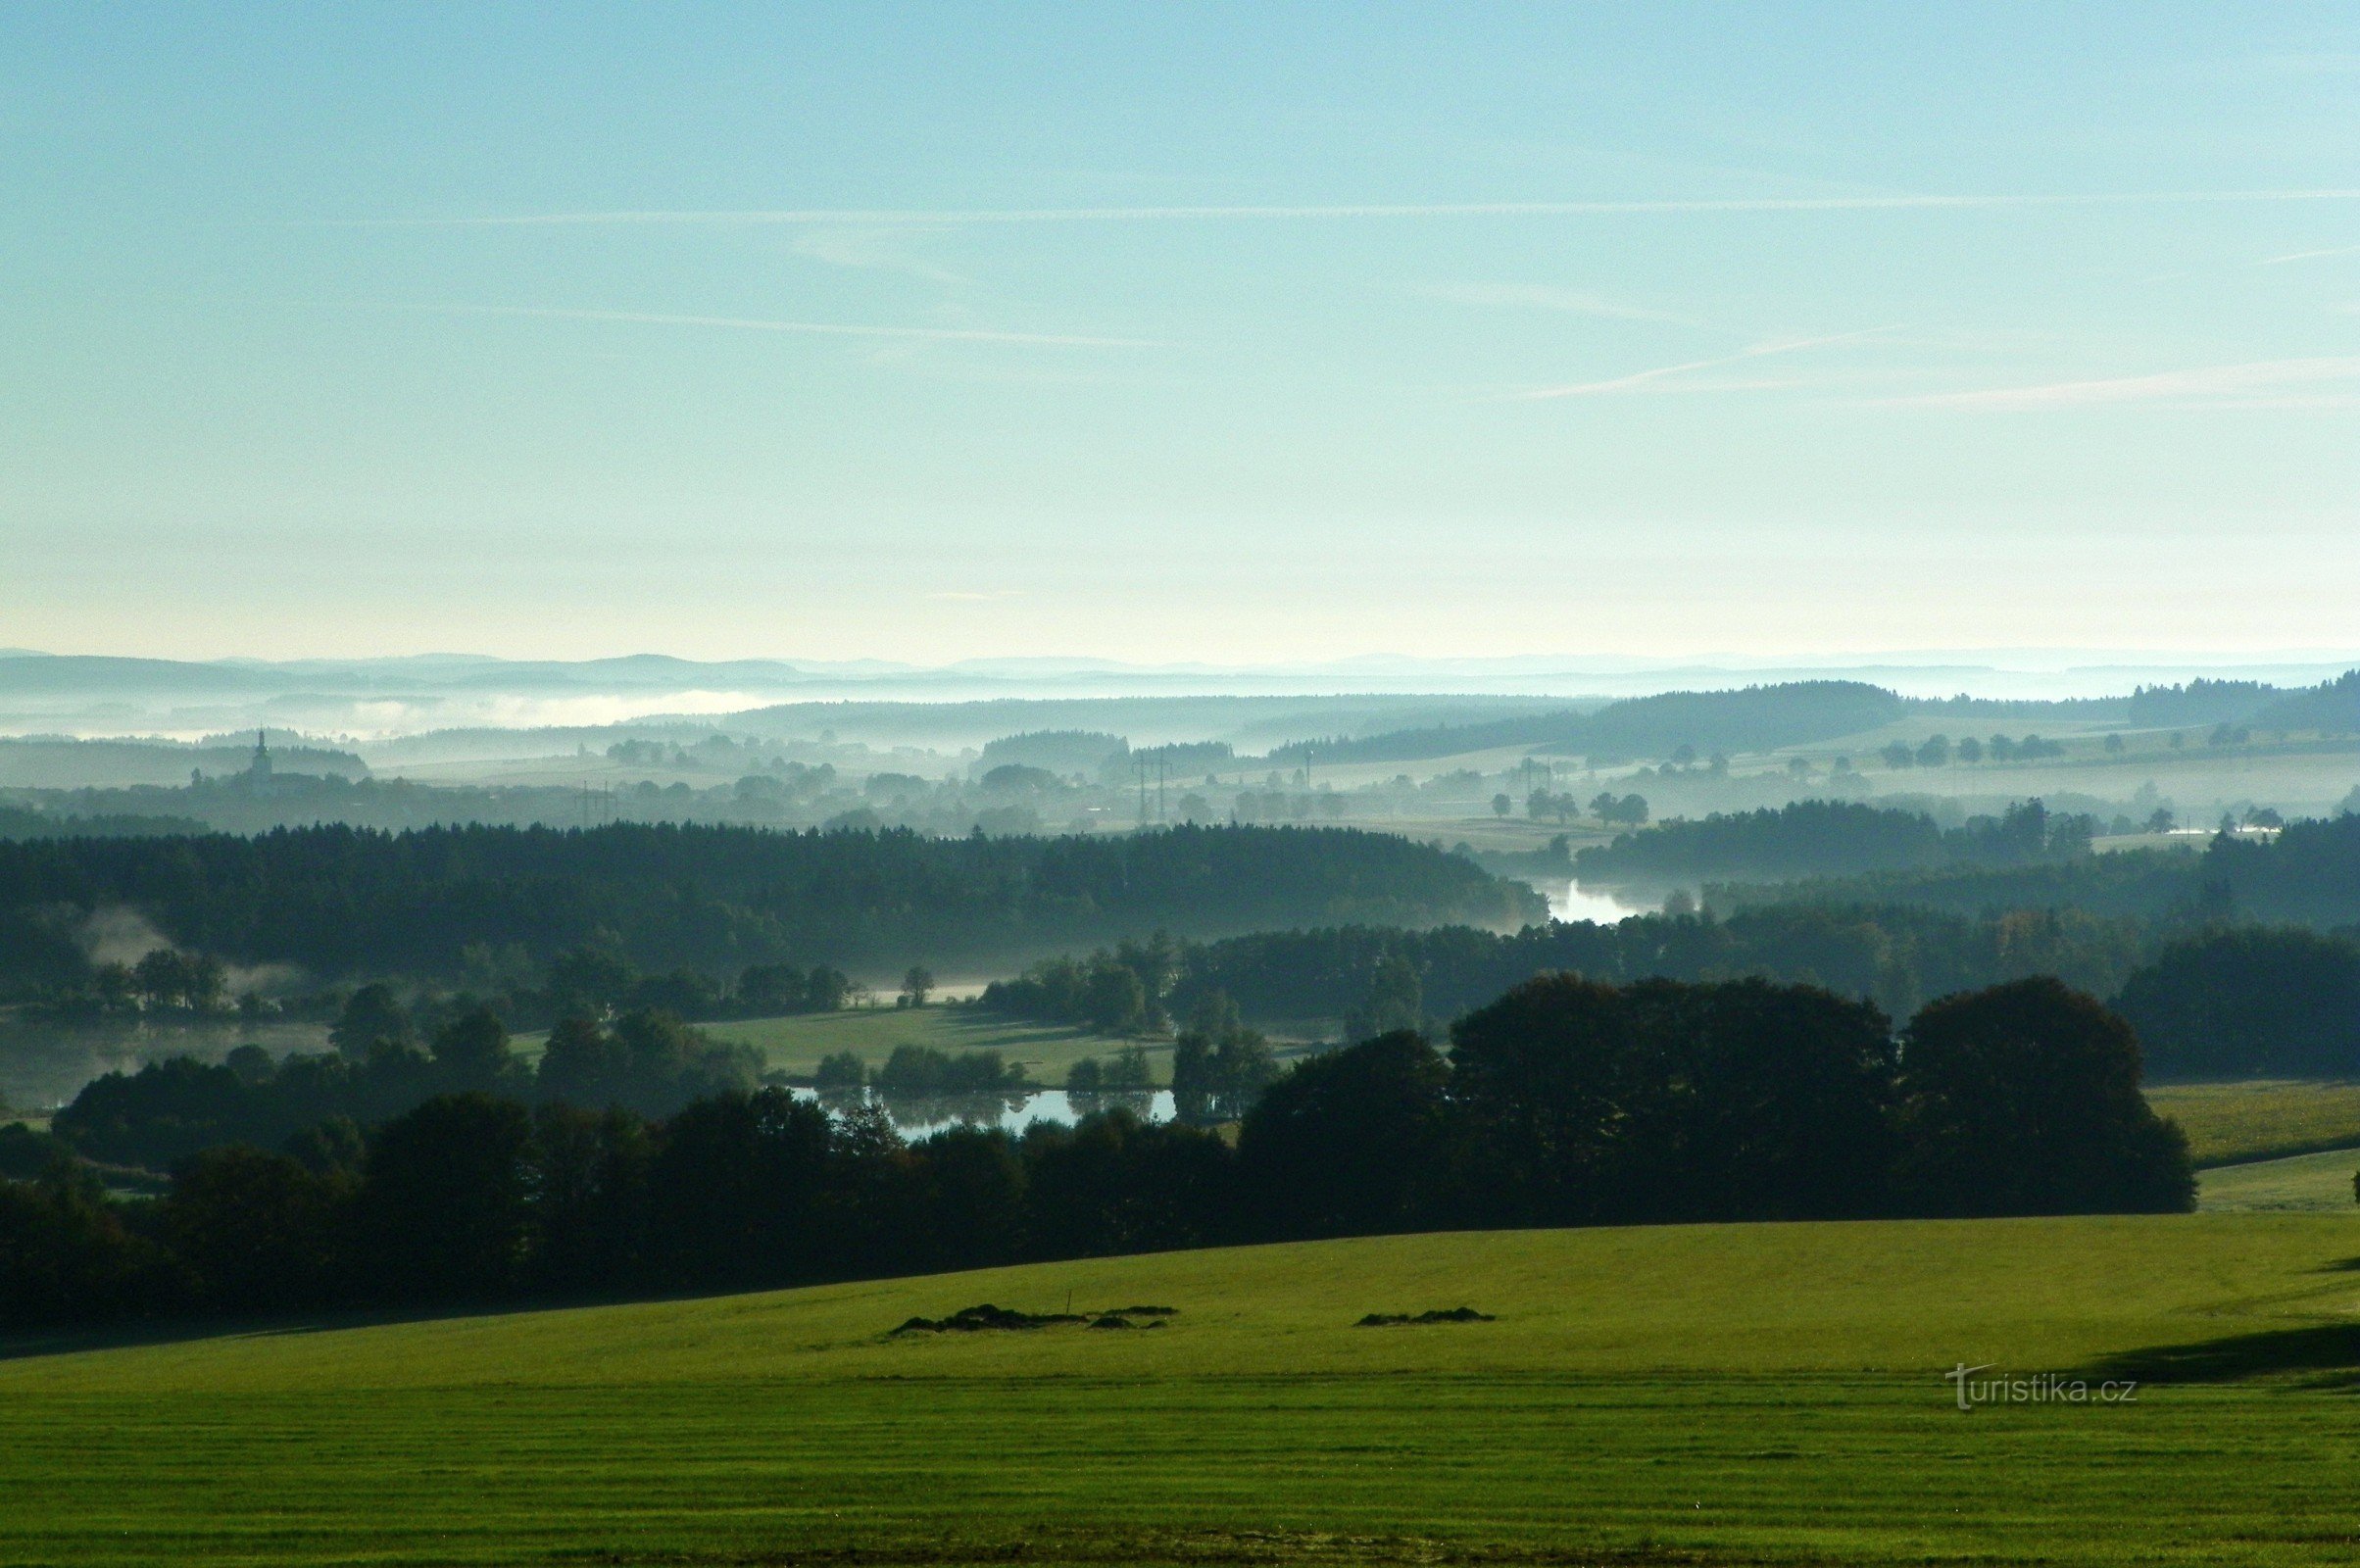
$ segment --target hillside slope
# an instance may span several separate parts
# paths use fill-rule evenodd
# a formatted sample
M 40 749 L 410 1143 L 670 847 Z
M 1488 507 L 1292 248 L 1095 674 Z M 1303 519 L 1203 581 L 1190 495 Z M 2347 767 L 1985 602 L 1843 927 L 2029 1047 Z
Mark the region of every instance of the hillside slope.
M 220 1337 L 0 1361 L 0 1420 L 17 1504 L 0 1512 L 0 1560 L 94 1562 L 942 1562 L 1640 1561 L 2348 1561 L 2352 1530 L 2341 1478 L 2360 1449 L 2360 1413 L 2347 1398 L 2238 1374 L 2360 1365 L 2348 1320 L 2360 1228 L 2337 1216 L 2239 1216 L 1683 1228 L 1409 1237 L 1114 1259 L 741 1297 Z M 2029 1374 L 2195 1341 L 2212 1348 L 2140 1356 L 2143 1378 L 2176 1365 L 2182 1382 L 2147 1386 L 2135 1405 L 1956 1409 L 1942 1372 L 1963 1360 Z M 1055 1311 L 1150 1303 L 1179 1308 L 1168 1329 L 889 1336 L 896 1323 L 979 1302 Z M 1497 1322 L 1356 1329 L 1361 1314 L 1468 1305 Z

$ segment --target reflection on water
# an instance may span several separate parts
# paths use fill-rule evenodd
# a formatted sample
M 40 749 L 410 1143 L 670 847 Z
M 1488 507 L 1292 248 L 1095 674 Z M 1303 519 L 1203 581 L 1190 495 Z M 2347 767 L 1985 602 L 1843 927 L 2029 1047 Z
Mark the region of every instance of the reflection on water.
M 997 1128 L 1016 1134 L 1036 1122 L 1072 1123 L 1093 1112 L 1121 1107 L 1146 1120 L 1170 1120 L 1174 1114 L 1174 1101 L 1170 1091 L 1071 1094 L 1059 1090 L 942 1097 L 890 1096 L 870 1091 L 832 1091 L 823 1095 L 811 1090 L 796 1090 L 798 1098 L 816 1099 L 833 1109 L 870 1103 L 882 1105 L 898 1131 L 906 1138 L 920 1139 L 955 1126 Z
M 1605 889 L 1586 889 L 1569 880 L 1561 884 L 1549 884 L 1542 889 L 1548 901 L 1551 917 L 1561 921 L 1591 921 L 1602 924 L 1611 924 L 1635 914 L 1651 912 L 1650 907 L 1627 903 Z
M 146 1064 L 181 1054 L 216 1063 L 237 1045 L 253 1042 L 279 1057 L 289 1052 L 322 1050 L 324 1033 L 317 1027 L 277 1022 L 250 1025 L 235 1019 L 177 1022 L 123 1018 L 66 1023 L 31 1021 L 19 1016 L 0 1019 L 0 1101 L 18 1111 L 45 1111 L 71 1102 L 86 1083 L 110 1071 L 135 1072 Z

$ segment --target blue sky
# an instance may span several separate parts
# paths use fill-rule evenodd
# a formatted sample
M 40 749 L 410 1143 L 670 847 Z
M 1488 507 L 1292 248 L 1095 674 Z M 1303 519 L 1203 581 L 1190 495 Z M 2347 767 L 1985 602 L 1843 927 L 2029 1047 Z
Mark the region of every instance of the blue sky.
M 915 659 L 1049 654 L 1247 662 L 1371 654 L 1775 654 L 2073 645 L 2230 652 L 2351 646 L 2360 553 L 2360 20 L 2348 5 L 1779 7 L 8 7 L 0 23 L 0 644 L 182 656 L 477 652 Z

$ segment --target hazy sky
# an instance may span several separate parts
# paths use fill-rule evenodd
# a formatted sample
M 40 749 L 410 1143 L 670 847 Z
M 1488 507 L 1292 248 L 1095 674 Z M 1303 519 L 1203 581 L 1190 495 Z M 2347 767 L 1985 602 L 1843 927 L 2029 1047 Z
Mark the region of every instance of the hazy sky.
M 2099 645 L 2217 650 L 2348 646 L 2360 638 L 2360 16 L 2346 5 L 1445 6 L 53 7 L 0 9 L 0 645 L 186 656 L 470 651 L 913 658 L 1060 653 L 1151 660 Z

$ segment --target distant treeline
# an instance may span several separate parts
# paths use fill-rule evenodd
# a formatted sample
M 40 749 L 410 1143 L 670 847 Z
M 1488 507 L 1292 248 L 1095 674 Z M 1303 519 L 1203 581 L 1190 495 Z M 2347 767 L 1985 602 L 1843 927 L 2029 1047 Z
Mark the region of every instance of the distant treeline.
M 96 979 L 80 928 L 99 911 L 133 910 L 178 947 L 238 964 L 292 963 L 317 976 L 457 977 L 470 950 L 517 950 L 535 963 L 578 948 L 599 948 L 652 970 L 686 964 L 721 974 L 764 963 L 984 965 L 1162 928 L 1195 936 L 1323 921 L 1519 923 L 1546 914 L 1540 896 L 1458 858 L 1398 837 L 1346 830 L 1190 826 L 1115 838 L 937 840 L 903 831 L 774 832 L 743 828 L 620 825 L 586 832 L 464 826 L 387 835 L 333 825 L 256 836 L 0 842 L 0 996 L 56 998 Z
M 2047 717 L 2139 728 L 2239 724 L 2278 732 L 2360 733 L 2360 669 L 2315 688 L 2292 692 L 2256 682 L 2196 679 L 2184 685 L 2140 687 L 2128 697 L 2043 702 L 1974 699 L 1906 699 L 1883 688 L 1855 681 L 1790 682 L 1729 691 L 1669 693 L 1618 702 L 1585 714 L 1571 710 L 1476 723 L 1401 729 L 1361 737 L 1300 741 L 1272 752 L 1272 761 L 1382 761 L 1425 760 L 1516 745 L 1605 760 L 1663 757 L 1686 745 L 1699 754 L 1756 752 L 1831 740 L 1879 728 L 1914 712 L 1937 712 L 1950 718 Z
M 2197 678 L 2182 684 L 2136 687 L 2128 702 L 2126 718 L 2137 727 L 2207 726 L 2250 720 L 2287 694 L 2273 685 L 2257 681 Z
M 184 1161 L 162 1200 L 112 1202 L 68 1160 L 33 1182 L 0 1181 L 0 1327 L 14 1330 L 165 1312 L 290 1311 L 355 1304 L 486 1304 L 514 1298 L 743 1288 L 1208 1245 L 1450 1227 L 2186 1210 L 2193 1190 L 2184 1140 L 2144 1104 L 2130 1028 L 2092 1001 L 2041 980 L 1942 1002 L 1914 1018 L 1900 1043 L 1876 1008 L 1803 987 L 1653 983 L 1623 989 L 1556 975 L 1529 982 L 1459 1022 L 1448 1059 L 1416 1033 L 1398 1032 L 1297 1065 L 1247 1115 L 1233 1147 L 1217 1134 L 1111 1112 L 1021 1136 L 961 1127 L 910 1147 L 873 1108 L 832 1113 L 776 1088 L 702 1099 L 664 1120 L 468 1093 L 436 1097 L 366 1137 L 304 1134 L 286 1153 L 238 1145 Z
M 18 806 L 0 805 L 0 840 L 25 840 L 83 837 L 150 837 L 210 832 L 207 824 L 193 817 L 165 814 L 51 812 Z
M 1150 1027 L 1218 1000 L 1265 1021 L 1343 1019 L 1346 1037 L 1450 1019 L 1536 974 L 1565 970 L 1623 985 L 1654 977 L 1706 983 L 1749 976 L 1819 985 L 1900 1014 L 1944 995 L 2045 975 L 2115 1001 L 2138 1027 L 2151 1074 L 2170 1079 L 2273 1076 L 2360 1077 L 2360 944 L 2291 926 L 2171 925 L 2066 910 L 2022 909 L 1977 916 L 1919 908 L 1784 905 L 1745 909 L 1728 917 L 1645 915 L 1611 925 L 1561 923 L 1505 936 L 1456 927 L 1414 932 L 1359 927 L 1248 935 L 1207 944 L 1123 945 L 1081 959 L 1049 959 L 985 991 L 982 1004 L 1011 1015 L 1116 1030 Z
M 123 786 L 161 786 L 185 784 L 194 772 L 217 777 L 245 771 L 253 760 L 256 736 L 252 731 L 192 746 L 165 740 L 78 739 L 60 737 L 0 737 L 0 788 L 70 788 L 101 783 Z M 271 745 L 276 765 L 298 773 L 357 779 L 368 776 L 367 762 L 351 752 L 306 744 L 290 732 L 278 731 Z
M 1581 755 L 1600 761 L 1668 756 L 1684 745 L 1698 753 L 1759 751 L 1837 738 L 1889 724 L 1906 711 L 1906 701 L 1887 690 L 1855 681 L 1807 681 L 1709 692 L 1679 692 L 1620 701 L 1589 712 L 1573 710 L 1477 724 L 1403 730 L 1359 738 L 1298 742 L 1272 751 L 1271 760 L 1328 762 L 1410 760 L 1452 756 L 1500 747 L 1530 746 L 1560 755 Z
M 975 767 L 979 775 L 989 779 L 993 770 L 1006 767 L 1036 768 L 1057 777 L 1079 775 L 1093 782 L 1117 785 L 1131 783 L 1135 777 L 1190 784 L 1197 778 L 1239 766 L 1233 747 L 1225 742 L 1173 743 L 1134 748 L 1125 737 L 1097 731 L 1043 730 L 999 738 L 983 747 Z
M 492 825 L 571 824 L 581 822 L 586 803 L 581 789 L 572 786 L 431 784 L 406 778 L 356 777 L 297 771 L 301 759 L 284 759 L 284 768 L 259 788 L 248 775 L 234 773 L 166 786 L 46 788 L 13 792 L 37 821 L 78 818 L 94 823 L 173 820 L 173 832 L 249 834 L 326 821 L 382 831 L 403 831 L 464 821 Z M 710 816 L 738 807 L 728 791 L 708 791 L 692 796 L 684 784 L 677 793 L 649 800 L 628 794 L 597 806 L 628 810 L 635 817 Z M 57 836 L 48 832 L 19 832 L 12 823 L 0 823 L 0 838 Z M 93 827 L 81 831 L 99 834 L 154 830 Z
M 2218 927 L 2176 938 L 2128 979 L 2115 1004 L 2137 1026 L 2153 1076 L 2177 1078 L 2360 1077 L 2360 944 L 2296 927 Z
M 2240 721 L 2248 720 L 2257 728 L 2284 731 L 2316 731 L 2327 734 L 2360 734 L 2360 669 L 2352 670 L 2315 688 L 2286 696 L 2248 714 L 2235 715 Z
M 1639 915 L 1614 924 L 1554 922 L 1505 935 L 1460 926 L 1414 931 L 1356 925 L 1249 934 L 1203 944 L 1127 944 L 1082 958 L 1044 959 L 1015 979 L 987 986 L 982 1005 L 1016 1016 L 1106 1028 L 1187 1015 L 1208 997 L 1227 996 L 1250 1018 L 1265 1022 L 1347 1019 L 1348 1032 L 1450 1019 L 1536 974 L 1562 970 L 1619 984 L 1656 977 L 1697 982 L 1753 977 L 1820 985 L 1904 1014 L 1940 996 L 2037 975 L 2051 975 L 2097 995 L 2113 995 L 2152 950 L 2154 938 L 2144 921 L 2097 918 L 2078 911 L 2026 909 L 1980 917 L 1906 907 L 1776 906 L 1730 915 Z
M 2291 821 L 2266 840 L 2216 835 L 2201 853 L 2139 849 L 2066 858 L 2050 858 L 2014 865 L 1960 864 L 1707 889 L 1708 903 L 1725 909 L 1790 903 L 1901 904 L 1966 912 L 2012 907 L 2075 907 L 2101 914 L 2154 918 L 2194 915 L 2304 924 L 2327 930 L 2360 923 L 2360 815 L 2345 813 L 2333 818 Z
M 400 1013 L 373 1006 L 365 993 L 337 1026 L 335 1053 L 273 1059 L 257 1045 L 238 1046 L 220 1065 L 180 1056 L 98 1077 L 53 1116 L 50 1133 L 79 1154 L 114 1165 L 163 1170 L 206 1150 L 233 1143 L 279 1149 L 300 1136 L 357 1145 L 359 1129 L 397 1117 L 436 1095 L 478 1092 L 525 1101 L 621 1106 L 644 1115 L 664 1116 L 701 1098 L 760 1086 L 763 1058 L 753 1048 L 717 1043 L 662 1011 L 629 1012 L 608 1029 L 580 1015 L 561 1020 L 534 1065 L 515 1054 L 502 1021 L 486 1007 L 463 1011 L 419 1044 L 408 1037 Z
M 2084 815 L 2050 813 L 2040 801 L 2021 802 L 1997 817 L 1979 817 L 1945 832 L 1928 814 L 1812 799 L 1771 809 L 1672 820 L 1575 853 L 1572 865 L 1579 880 L 1590 883 L 1664 887 L 1717 880 L 1846 875 L 1946 864 L 2012 865 L 2068 859 L 2089 852 L 2095 824 Z

